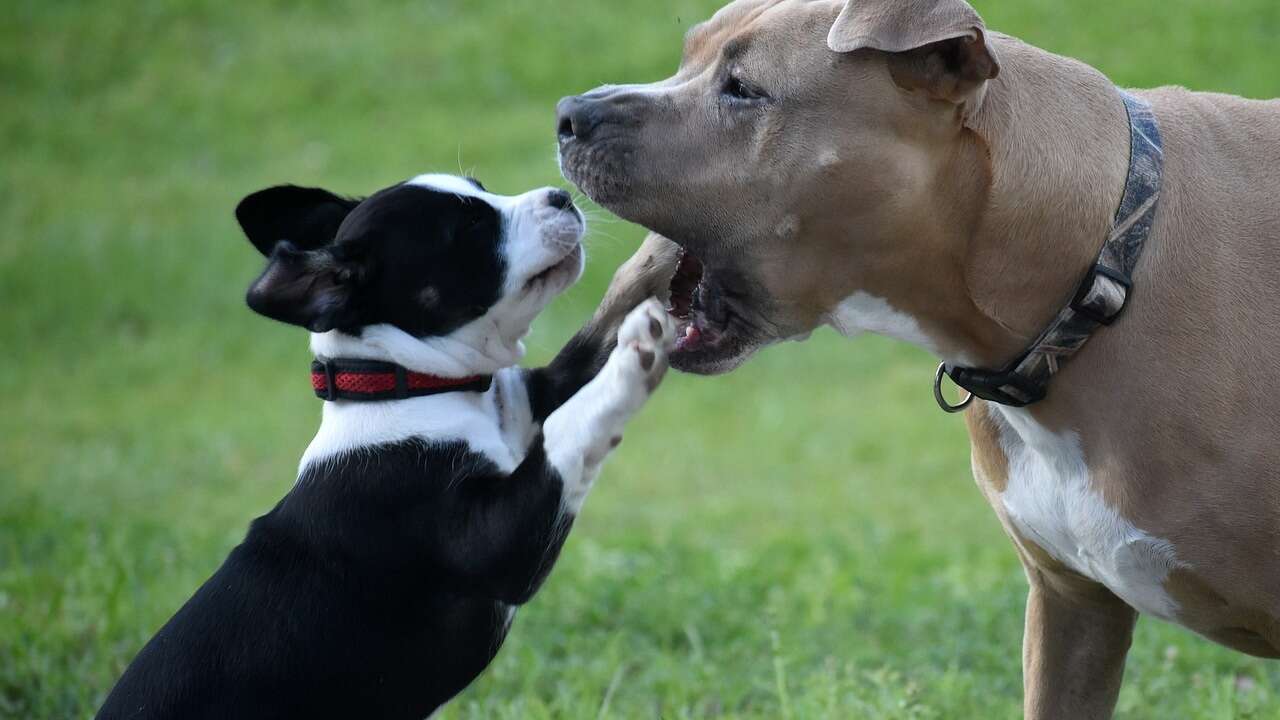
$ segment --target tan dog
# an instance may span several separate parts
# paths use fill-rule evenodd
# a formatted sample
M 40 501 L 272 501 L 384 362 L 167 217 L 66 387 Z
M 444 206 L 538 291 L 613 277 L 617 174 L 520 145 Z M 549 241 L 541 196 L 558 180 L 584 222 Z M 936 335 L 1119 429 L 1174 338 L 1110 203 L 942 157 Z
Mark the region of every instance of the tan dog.
M 607 87 L 561 102 L 561 154 L 565 175 L 610 210 L 676 241 L 653 235 L 618 275 L 597 320 L 609 324 L 649 293 L 671 294 L 677 313 L 690 315 L 674 366 L 700 373 L 728 372 L 758 348 L 830 325 L 847 334 L 876 331 L 921 345 L 947 361 L 994 369 L 1019 356 L 1072 297 L 1111 228 L 1129 169 L 1130 128 L 1118 89 L 1095 69 L 990 31 L 964 0 L 738 0 L 689 33 L 678 74 L 657 84 Z M 976 480 L 1017 547 L 1030 583 L 1023 656 L 1028 718 L 1103 718 L 1112 713 L 1138 611 L 1165 618 L 1248 654 L 1280 658 L 1280 410 L 1273 399 L 1280 366 L 1280 104 L 1166 88 L 1136 93 L 1150 103 L 1164 137 L 1164 183 L 1151 234 L 1136 267 L 1131 303 L 1115 326 L 1101 329 L 1052 382 L 1047 399 L 1022 410 L 979 401 L 968 412 Z

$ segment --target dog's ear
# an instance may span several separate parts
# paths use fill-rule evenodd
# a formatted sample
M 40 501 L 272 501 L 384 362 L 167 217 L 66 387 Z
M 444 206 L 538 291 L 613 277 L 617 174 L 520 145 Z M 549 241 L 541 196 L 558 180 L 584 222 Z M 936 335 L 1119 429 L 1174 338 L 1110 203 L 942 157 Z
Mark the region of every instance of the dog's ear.
M 235 212 L 237 220 L 248 238 L 263 255 L 269 258 L 279 241 L 288 240 L 297 248 L 311 250 L 326 246 L 333 241 L 342 222 L 361 201 L 354 199 L 341 197 L 323 189 L 284 185 L 262 190 L 246 197 L 238 205 Z
M 248 289 L 246 300 L 251 309 L 269 318 L 304 327 L 314 332 L 324 332 L 336 328 L 352 328 L 360 325 L 355 299 L 364 268 L 358 259 L 338 257 L 334 248 L 303 250 L 286 240 L 275 244 L 265 271 Z
M 976 10 L 964 0 L 848 0 L 828 34 L 828 46 L 833 51 L 843 53 L 869 48 L 891 54 L 890 66 L 895 82 L 906 88 L 925 91 L 934 98 L 965 106 L 963 114 L 967 120 L 977 111 L 985 94 L 986 82 L 998 76 L 1000 65 L 996 52 L 988 41 L 985 25 Z

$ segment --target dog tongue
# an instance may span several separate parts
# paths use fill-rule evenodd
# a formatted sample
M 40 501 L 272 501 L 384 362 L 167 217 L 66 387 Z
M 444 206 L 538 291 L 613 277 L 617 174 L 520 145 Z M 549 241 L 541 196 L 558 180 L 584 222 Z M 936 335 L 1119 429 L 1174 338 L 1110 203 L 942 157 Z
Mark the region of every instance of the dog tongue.
M 695 349 L 701 340 L 702 333 L 695 325 L 691 324 L 686 328 L 685 335 L 676 339 L 676 348 L 679 350 L 686 350 Z

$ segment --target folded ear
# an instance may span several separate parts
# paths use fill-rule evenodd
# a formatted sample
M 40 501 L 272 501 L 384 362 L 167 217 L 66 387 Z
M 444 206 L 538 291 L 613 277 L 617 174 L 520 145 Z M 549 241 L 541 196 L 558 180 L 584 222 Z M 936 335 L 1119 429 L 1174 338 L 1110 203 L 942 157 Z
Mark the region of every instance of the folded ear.
M 236 217 L 247 237 L 263 255 L 270 257 L 278 241 L 289 240 L 295 247 L 307 250 L 323 247 L 333 241 L 342 222 L 361 201 L 354 199 L 341 197 L 322 189 L 283 185 L 259 191 L 243 199 L 236 208 Z
M 985 93 L 986 82 L 997 77 L 1000 67 L 996 51 L 988 44 L 985 25 L 976 10 L 964 0 L 848 0 L 829 32 L 828 45 L 831 50 L 843 53 L 868 48 L 893 54 L 889 66 L 899 86 L 926 91 L 934 98 L 966 105 L 965 116 L 975 113 Z
M 360 325 L 353 297 L 363 270 L 357 262 L 339 260 L 332 249 L 302 250 L 289 241 L 282 241 L 275 244 L 266 269 L 248 290 L 246 300 L 250 308 L 266 317 L 307 328 L 314 332 L 324 332 L 336 328 L 354 328 Z

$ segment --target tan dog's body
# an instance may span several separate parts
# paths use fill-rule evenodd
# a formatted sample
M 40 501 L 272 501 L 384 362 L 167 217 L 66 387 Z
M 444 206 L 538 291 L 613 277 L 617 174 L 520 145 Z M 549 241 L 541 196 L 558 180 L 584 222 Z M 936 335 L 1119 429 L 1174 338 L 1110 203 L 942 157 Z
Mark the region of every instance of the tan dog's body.
M 1116 88 L 1090 67 L 992 33 L 962 0 L 738 1 L 691 34 L 679 74 L 661 84 L 602 89 L 563 106 L 562 157 L 566 175 L 611 210 L 669 236 L 706 264 L 703 293 L 726 307 L 720 324 L 698 319 L 709 341 L 673 357 L 673 365 L 696 372 L 726 372 L 761 347 L 829 324 L 844 332 L 877 331 L 920 344 L 949 361 L 996 369 L 1019 355 L 1070 298 L 1109 231 L 1128 171 L 1129 127 Z M 1023 651 L 1028 718 L 1108 718 L 1113 708 L 1137 612 L 1151 613 L 1254 656 L 1280 657 L 1280 420 L 1271 388 L 1280 373 L 1280 104 L 1170 88 L 1136 93 L 1150 102 L 1164 137 L 1166 174 L 1154 227 L 1135 271 L 1132 300 L 1118 324 L 1101 330 L 1051 383 L 1048 399 L 1025 410 L 978 402 L 968 413 L 976 480 L 1017 547 L 1031 584 Z M 619 273 L 598 318 L 603 323 L 669 283 L 681 249 L 655 233 Z

